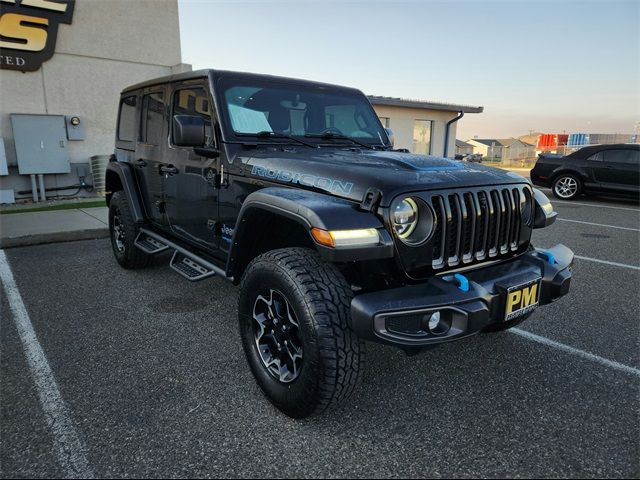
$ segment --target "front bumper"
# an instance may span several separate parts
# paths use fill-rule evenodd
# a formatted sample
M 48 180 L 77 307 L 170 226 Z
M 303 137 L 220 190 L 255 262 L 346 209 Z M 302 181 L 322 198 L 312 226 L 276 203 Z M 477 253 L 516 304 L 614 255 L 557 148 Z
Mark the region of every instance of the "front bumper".
M 420 284 L 363 294 L 353 298 L 351 305 L 351 323 L 354 330 L 362 339 L 405 347 L 427 346 L 456 340 L 477 333 L 490 325 L 504 321 L 504 315 L 507 289 L 540 279 L 539 305 L 545 305 L 568 293 L 572 274 L 573 252 L 562 244 L 547 250 L 535 250 L 509 261 L 463 273 L 468 285 L 462 285 L 451 275 L 436 276 Z M 430 331 L 425 326 L 425 318 L 429 318 L 434 312 L 439 312 L 449 326 L 444 332 Z

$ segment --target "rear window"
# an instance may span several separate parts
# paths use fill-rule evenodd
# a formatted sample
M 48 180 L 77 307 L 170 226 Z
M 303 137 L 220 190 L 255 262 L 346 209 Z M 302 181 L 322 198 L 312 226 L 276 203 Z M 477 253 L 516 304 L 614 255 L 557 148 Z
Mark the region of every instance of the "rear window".
M 121 101 L 120 106 L 118 128 L 117 139 L 123 141 L 131 142 L 135 141 L 136 133 L 135 122 L 136 124 L 136 108 L 137 96 L 132 96 L 124 97 Z

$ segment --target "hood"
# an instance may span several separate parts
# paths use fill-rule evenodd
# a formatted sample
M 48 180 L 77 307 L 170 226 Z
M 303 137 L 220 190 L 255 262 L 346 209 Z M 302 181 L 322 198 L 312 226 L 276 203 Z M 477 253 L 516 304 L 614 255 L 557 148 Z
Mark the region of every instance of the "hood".
M 388 151 L 363 151 L 356 149 L 349 150 L 296 148 L 273 148 L 255 151 L 251 156 L 242 158 L 244 175 L 263 179 L 285 185 L 293 184 L 305 188 L 321 191 L 358 202 L 362 201 L 366 191 L 372 187 L 382 192 L 381 206 L 388 206 L 392 199 L 400 194 L 419 191 L 523 183 L 530 183 L 526 179 L 514 173 L 491 167 L 431 156 Z

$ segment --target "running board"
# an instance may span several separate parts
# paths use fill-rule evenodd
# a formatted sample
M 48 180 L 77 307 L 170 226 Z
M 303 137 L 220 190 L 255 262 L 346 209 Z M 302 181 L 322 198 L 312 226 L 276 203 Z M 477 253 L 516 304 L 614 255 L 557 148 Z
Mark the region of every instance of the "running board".
M 186 256 L 176 250 L 174 253 L 169 266 L 189 281 L 198 281 L 215 275 L 215 271 L 214 271 Z
M 146 241 L 150 239 L 153 245 L 162 245 L 163 249 L 152 252 L 155 253 L 169 249 L 175 250 L 170 263 L 171 268 L 190 281 L 198 281 L 216 275 L 226 279 L 233 280 L 227 276 L 224 270 L 192 252 L 160 235 L 142 227 L 138 236 L 141 240 L 140 245 L 136 238 L 136 246 L 149 254 L 141 245 L 146 245 Z
M 134 243 L 137 248 L 150 255 L 152 255 L 168 250 L 169 246 L 164 242 L 152 237 L 144 231 L 142 229 L 138 234 L 136 238 Z

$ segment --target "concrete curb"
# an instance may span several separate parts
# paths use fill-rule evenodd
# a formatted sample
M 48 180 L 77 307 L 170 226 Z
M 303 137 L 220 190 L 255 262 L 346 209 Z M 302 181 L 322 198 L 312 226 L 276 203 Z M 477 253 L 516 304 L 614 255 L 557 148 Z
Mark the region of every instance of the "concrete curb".
M 0 238 L 0 248 L 11 248 L 28 246 L 52 243 L 57 243 L 73 241 L 106 238 L 109 236 L 109 229 L 105 227 L 103 228 L 91 229 L 72 231 L 38 234 L 9 238 Z

